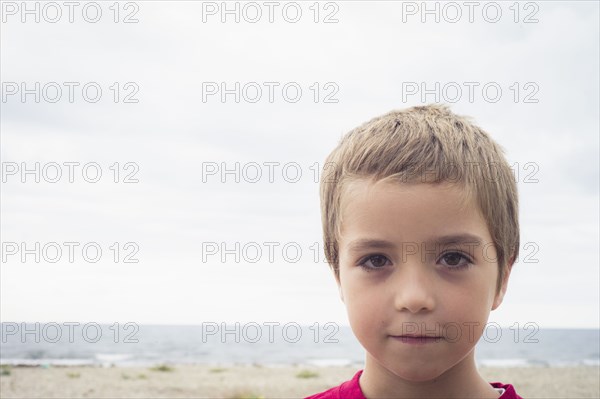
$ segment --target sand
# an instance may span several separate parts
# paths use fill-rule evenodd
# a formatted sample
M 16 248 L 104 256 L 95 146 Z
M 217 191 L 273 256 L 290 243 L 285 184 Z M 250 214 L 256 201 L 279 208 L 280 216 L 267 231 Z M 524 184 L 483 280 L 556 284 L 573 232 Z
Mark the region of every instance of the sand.
M 322 391 L 351 378 L 358 369 L 354 367 L 305 367 L 295 366 L 273 367 L 249 366 L 221 367 L 182 365 L 163 371 L 140 367 L 52 367 L 48 368 L 32 367 L 20 367 L 4 368 L 0 380 L 0 398 L 193 398 L 205 397 L 218 398 L 299 398 Z M 479 369 L 486 380 L 513 384 L 521 396 L 528 398 L 600 398 L 600 367 L 584 367 L 546 368 L 542 367 L 520 368 L 485 368 Z

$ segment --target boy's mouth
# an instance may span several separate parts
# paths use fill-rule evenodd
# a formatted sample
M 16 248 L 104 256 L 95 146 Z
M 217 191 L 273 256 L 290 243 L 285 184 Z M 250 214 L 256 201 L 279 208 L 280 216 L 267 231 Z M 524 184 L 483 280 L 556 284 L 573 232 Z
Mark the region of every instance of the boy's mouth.
M 403 343 L 417 345 L 421 345 L 439 342 L 444 338 L 440 336 L 417 335 L 409 334 L 399 336 L 395 336 L 391 335 L 390 337 Z

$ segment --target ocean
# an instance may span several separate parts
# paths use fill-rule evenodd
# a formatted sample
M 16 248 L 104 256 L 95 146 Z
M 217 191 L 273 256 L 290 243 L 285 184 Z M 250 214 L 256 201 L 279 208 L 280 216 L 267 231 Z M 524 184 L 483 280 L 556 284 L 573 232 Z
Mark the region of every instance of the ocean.
M 269 366 L 300 364 L 318 366 L 341 365 L 361 365 L 364 361 L 364 352 L 349 328 L 331 323 L 302 326 L 295 323 L 241 323 L 228 324 L 206 323 L 195 326 L 117 324 L 101 325 L 94 323 L 7 323 L 1 323 L 0 364 L 40 366 L 79 365 L 112 366 L 149 366 L 161 364 L 191 364 L 232 365 L 251 364 Z M 488 327 L 476 346 L 476 361 L 479 366 L 534 366 L 559 367 L 568 366 L 600 366 L 600 332 L 595 329 L 502 329 Z

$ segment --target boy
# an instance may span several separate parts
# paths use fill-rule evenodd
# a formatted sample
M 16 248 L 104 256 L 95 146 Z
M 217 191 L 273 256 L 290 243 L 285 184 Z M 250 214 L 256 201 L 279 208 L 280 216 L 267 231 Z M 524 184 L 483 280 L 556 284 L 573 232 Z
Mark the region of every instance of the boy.
M 503 399 L 520 398 L 510 384 L 488 383 L 479 375 L 474 358 L 474 347 L 482 334 L 490 312 L 501 304 L 513 263 L 518 255 L 519 235 L 517 190 L 513 175 L 500 147 L 482 130 L 463 117 L 455 115 L 446 106 L 431 105 L 390 112 L 371 120 L 347 134 L 327 159 L 320 187 L 321 206 L 326 256 L 335 277 L 353 332 L 366 351 L 365 367 L 349 381 L 309 398 L 499 398 Z

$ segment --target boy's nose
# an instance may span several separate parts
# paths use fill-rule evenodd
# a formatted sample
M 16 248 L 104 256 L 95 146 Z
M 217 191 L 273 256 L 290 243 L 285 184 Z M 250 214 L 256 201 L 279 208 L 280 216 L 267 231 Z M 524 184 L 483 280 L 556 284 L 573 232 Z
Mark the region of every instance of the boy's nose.
M 393 285 L 395 306 L 398 311 L 408 310 L 412 313 L 424 312 L 434 310 L 435 303 L 433 275 L 426 270 L 426 266 L 418 262 L 406 262 L 399 267 L 395 272 L 393 278 Z

